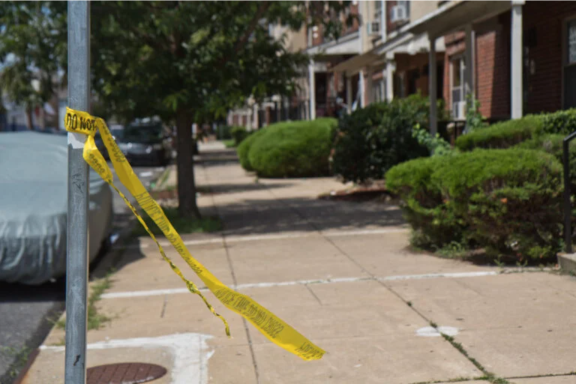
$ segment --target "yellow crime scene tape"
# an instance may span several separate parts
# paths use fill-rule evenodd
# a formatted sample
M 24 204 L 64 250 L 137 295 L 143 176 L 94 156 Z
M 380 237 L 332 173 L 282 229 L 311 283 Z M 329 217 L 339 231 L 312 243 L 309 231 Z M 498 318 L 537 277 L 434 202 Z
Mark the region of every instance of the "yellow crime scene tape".
M 112 172 L 104 158 L 96 146 L 94 139 L 95 133 L 99 131 L 110 156 L 113 166 L 120 181 L 134 197 L 142 208 L 153 220 L 180 255 L 214 295 L 228 308 L 244 317 L 272 342 L 305 360 L 316 360 L 322 358 L 325 352 L 281 319 L 249 297 L 232 290 L 219 280 L 198 261 L 193 257 L 185 246 L 180 236 L 167 218 L 159 204 L 151 197 L 134 172 L 116 143 L 103 119 L 92 116 L 88 113 L 67 108 L 67 113 L 65 119 L 65 127 L 68 132 L 82 133 L 88 136 L 83 151 L 83 158 L 123 199 L 154 241 L 164 259 L 187 286 L 190 292 L 199 295 L 213 314 L 221 319 L 224 323 L 227 335 L 230 336 L 229 326 L 224 318 L 218 314 L 193 282 L 186 279 L 180 270 L 165 253 L 163 249 L 134 207 L 121 191 L 114 185 Z

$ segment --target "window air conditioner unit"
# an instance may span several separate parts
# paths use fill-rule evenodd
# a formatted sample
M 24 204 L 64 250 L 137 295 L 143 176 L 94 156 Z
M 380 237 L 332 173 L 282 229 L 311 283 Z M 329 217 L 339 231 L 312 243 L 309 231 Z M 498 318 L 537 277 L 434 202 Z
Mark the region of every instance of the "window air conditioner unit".
M 457 120 L 461 120 L 465 119 L 466 115 L 466 102 L 464 101 L 459 101 L 461 102 L 456 102 L 453 104 L 454 108 L 453 113 L 455 119 Z
M 391 12 L 391 22 L 398 22 L 405 21 L 408 19 L 407 10 L 405 5 L 397 5 L 392 7 Z
M 376 35 L 380 33 L 380 21 L 378 20 L 377 20 L 367 23 L 367 33 L 369 36 L 372 35 Z

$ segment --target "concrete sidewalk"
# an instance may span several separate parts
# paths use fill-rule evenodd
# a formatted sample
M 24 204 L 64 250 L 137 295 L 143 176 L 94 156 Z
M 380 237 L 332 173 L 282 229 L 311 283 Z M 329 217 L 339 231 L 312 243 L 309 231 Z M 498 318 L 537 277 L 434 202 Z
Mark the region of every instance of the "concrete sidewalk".
M 221 280 L 257 300 L 328 352 L 321 361 L 306 362 L 275 346 L 239 316 L 227 310 L 207 291 L 207 298 L 230 323 L 233 339 L 226 338 L 221 321 L 210 314 L 199 298 L 190 294 L 162 259 L 149 238 L 138 238 L 124 253 L 112 278 L 112 286 L 97 305 L 99 311 L 113 319 L 102 328 L 88 332 L 88 366 L 127 362 L 150 362 L 166 367 L 169 374 L 153 383 L 430 383 L 457 382 L 476 383 L 559 384 L 576 383 L 576 365 L 576 279 L 542 271 L 509 271 L 415 253 L 408 249 L 409 232 L 397 207 L 383 204 L 334 202 L 316 199 L 317 195 L 343 186 L 331 178 L 306 179 L 258 180 L 242 171 L 232 153 L 215 142 L 203 147 L 196 175 L 199 185 L 210 191 L 198 197 L 204 214 L 218 214 L 226 224 L 223 233 L 183 236 L 193 255 Z M 24 380 L 28 383 L 63 383 L 64 362 L 63 331 L 54 328 Z M 199 281 L 170 248 L 168 252 L 191 280 Z

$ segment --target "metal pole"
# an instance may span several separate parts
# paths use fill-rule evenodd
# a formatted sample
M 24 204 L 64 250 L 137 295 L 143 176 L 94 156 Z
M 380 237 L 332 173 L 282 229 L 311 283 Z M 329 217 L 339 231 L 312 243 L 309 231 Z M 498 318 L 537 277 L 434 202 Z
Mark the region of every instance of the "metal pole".
M 68 209 L 67 232 L 67 270 L 66 293 L 66 333 L 65 384 L 84 384 L 86 380 L 86 338 L 88 262 L 88 193 L 89 189 L 88 166 L 82 155 L 86 136 L 78 133 L 68 133 Z M 85 111 L 90 110 L 90 73 L 89 69 L 90 45 L 90 3 L 86 1 L 73 1 L 68 3 L 68 104 L 70 108 Z

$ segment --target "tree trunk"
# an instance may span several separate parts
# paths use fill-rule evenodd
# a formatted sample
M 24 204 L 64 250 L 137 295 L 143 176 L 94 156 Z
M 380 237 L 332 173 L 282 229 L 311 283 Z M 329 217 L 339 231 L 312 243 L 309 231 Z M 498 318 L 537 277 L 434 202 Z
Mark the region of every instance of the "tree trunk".
M 26 121 L 27 127 L 29 130 L 33 130 L 33 127 L 32 108 L 28 107 L 26 109 Z
M 179 111 L 176 116 L 177 136 L 177 181 L 178 185 L 179 211 L 180 216 L 184 217 L 197 219 L 201 218 L 200 212 L 197 205 L 196 196 L 196 190 L 194 172 L 193 150 L 192 129 L 192 119 L 190 114 L 185 111 Z

